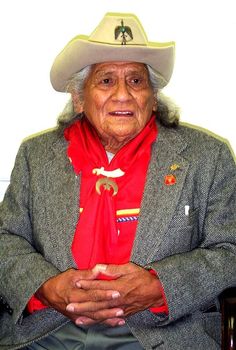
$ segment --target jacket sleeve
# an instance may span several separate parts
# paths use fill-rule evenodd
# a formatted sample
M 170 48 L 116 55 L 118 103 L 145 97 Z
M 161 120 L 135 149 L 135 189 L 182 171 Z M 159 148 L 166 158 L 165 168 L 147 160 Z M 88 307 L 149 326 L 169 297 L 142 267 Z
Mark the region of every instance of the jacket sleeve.
M 27 303 L 30 298 L 45 280 L 59 273 L 58 269 L 48 262 L 34 249 L 30 207 L 30 173 L 27 160 L 27 146 L 24 142 L 19 150 L 11 177 L 11 181 L 6 193 L 3 201 L 0 205 L 0 295 L 3 302 L 12 312 L 13 321 L 16 323 L 20 318 Z
M 227 146 L 223 143 L 219 150 L 218 157 L 216 157 L 214 176 L 210 185 L 207 191 L 207 208 L 204 219 L 204 223 L 201 235 L 201 239 L 198 246 L 191 251 L 173 255 L 165 258 L 158 262 L 151 263 L 149 267 L 156 271 L 160 279 L 164 289 L 169 309 L 169 319 L 165 322 L 170 322 L 198 310 L 203 310 L 210 306 L 220 293 L 226 288 L 236 284 L 236 174 L 235 162 Z

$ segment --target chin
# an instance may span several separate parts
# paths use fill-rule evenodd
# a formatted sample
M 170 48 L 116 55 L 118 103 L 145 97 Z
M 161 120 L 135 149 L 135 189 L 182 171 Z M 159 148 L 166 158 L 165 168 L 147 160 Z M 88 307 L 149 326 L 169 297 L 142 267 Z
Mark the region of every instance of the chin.
M 118 136 L 118 135 L 122 136 L 126 136 L 130 135 L 131 137 L 136 135 L 139 133 L 139 129 L 140 129 L 136 123 L 128 122 L 121 122 L 123 123 L 119 123 L 112 125 L 109 126 L 110 131 Z
M 139 128 L 132 126 L 134 125 L 123 124 L 122 125 L 114 126 L 111 128 L 110 129 L 114 134 L 122 136 L 129 135 L 135 135 L 140 131 L 136 130 Z
M 115 139 L 119 142 L 124 145 L 125 144 L 127 143 L 135 137 L 138 133 L 139 132 L 127 132 L 129 131 L 125 132 L 124 131 L 122 132 L 118 132 L 110 134 L 111 135 L 113 139 Z

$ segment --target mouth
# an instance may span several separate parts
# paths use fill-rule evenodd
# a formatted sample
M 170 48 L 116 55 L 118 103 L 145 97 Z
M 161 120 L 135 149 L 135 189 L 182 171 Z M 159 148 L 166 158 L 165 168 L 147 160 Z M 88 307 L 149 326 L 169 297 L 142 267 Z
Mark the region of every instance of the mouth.
M 113 111 L 109 112 L 109 115 L 113 116 L 122 117 L 127 117 L 132 116 L 135 114 L 131 111 L 127 110 L 122 111 L 120 110 L 116 110 L 118 111 Z

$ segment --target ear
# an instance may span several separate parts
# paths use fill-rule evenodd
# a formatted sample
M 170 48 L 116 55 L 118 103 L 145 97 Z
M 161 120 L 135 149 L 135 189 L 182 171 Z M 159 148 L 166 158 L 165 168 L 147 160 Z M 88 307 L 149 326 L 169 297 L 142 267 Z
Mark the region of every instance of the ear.
M 83 112 L 84 108 L 83 108 L 84 106 L 82 105 L 84 105 L 82 101 L 80 99 L 79 94 L 75 93 L 72 93 L 72 99 L 74 107 L 75 112 L 78 113 L 78 114 Z
M 158 104 L 156 96 L 154 96 L 153 110 L 155 113 L 157 110 L 157 106 Z

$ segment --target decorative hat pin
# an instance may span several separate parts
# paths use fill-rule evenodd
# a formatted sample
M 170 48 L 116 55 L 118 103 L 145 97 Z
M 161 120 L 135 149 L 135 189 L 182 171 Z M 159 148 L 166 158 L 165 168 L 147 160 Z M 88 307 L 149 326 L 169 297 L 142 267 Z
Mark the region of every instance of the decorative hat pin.
M 121 41 L 121 45 L 126 45 L 126 43 L 132 40 L 133 40 L 133 36 L 131 28 L 128 26 L 124 26 L 124 23 L 122 19 L 121 21 L 121 25 L 116 27 L 115 30 L 115 40 L 117 40 Z

